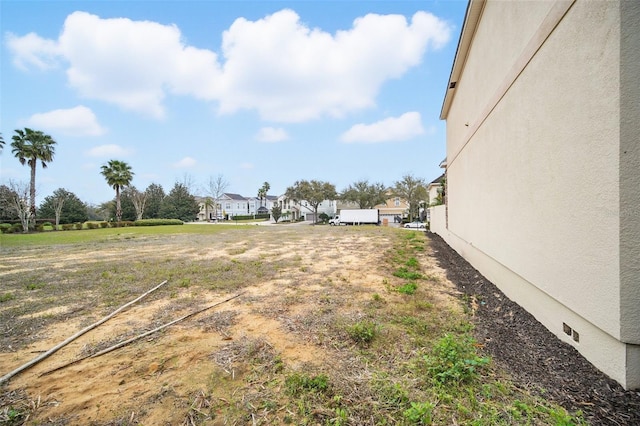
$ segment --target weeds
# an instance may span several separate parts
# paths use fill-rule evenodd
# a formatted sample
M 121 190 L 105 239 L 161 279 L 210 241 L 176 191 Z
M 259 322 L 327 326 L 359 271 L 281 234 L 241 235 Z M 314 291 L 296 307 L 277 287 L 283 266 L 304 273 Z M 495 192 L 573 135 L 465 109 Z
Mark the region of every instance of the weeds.
M 14 299 L 15 299 L 15 295 L 11 293 L 5 293 L 0 295 L 0 303 L 2 303 L 10 301 Z
M 347 331 L 349 335 L 357 344 L 366 345 L 371 343 L 376 337 L 379 333 L 379 325 L 374 322 L 366 320 L 362 320 L 364 321 L 359 321 L 349 327 Z
M 9 268 L 28 272 L 4 274 L 0 324 L 13 324 L 15 336 L 29 336 L 27 330 L 93 315 L 129 300 L 150 284 L 170 279 L 165 293 L 150 296 L 149 302 L 170 301 L 171 307 L 150 316 L 151 322 L 163 322 L 206 301 L 204 297 L 252 286 L 256 291 L 244 298 L 242 309 L 215 312 L 186 321 L 181 328 L 191 327 L 188 334 L 174 329 L 170 338 L 145 342 L 144 350 L 156 354 L 162 362 L 154 379 L 167 382 L 136 410 L 140 424 L 149 422 L 144 413 L 154 413 L 158 406 L 171 407 L 166 424 L 260 424 L 325 425 L 390 424 L 407 425 L 582 424 L 579 415 L 573 415 L 512 385 L 498 368 L 483 356 L 470 335 L 473 327 L 460 302 L 441 291 L 429 268 L 421 265 L 426 240 L 422 233 L 379 228 L 364 229 L 316 227 L 276 228 L 272 237 L 264 229 L 180 226 L 172 234 L 162 227 L 129 228 L 136 238 L 129 240 L 107 228 L 47 236 L 42 248 L 33 245 L 36 237 L 26 235 L 27 250 L 12 244 Z M 192 361 L 173 351 L 178 347 L 186 352 L 200 337 L 207 339 L 205 360 L 191 371 Z M 33 409 L 0 397 L 0 407 L 13 407 L 2 412 L 6 419 L 38 414 Z M 60 316 L 31 318 L 25 314 L 75 304 L 85 308 Z M 38 259 L 49 255 L 60 268 L 30 268 L 20 257 Z M 28 337 L 0 336 L 2 346 L 24 347 L 32 341 Z M 348 250 L 355 258 L 326 271 L 326 259 L 338 262 L 343 252 L 332 249 Z M 140 384 L 149 377 L 147 363 L 127 370 L 139 373 Z M 278 333 L 261 328 L 261 318 L 279 322 Z M 99 402 L 103 410 L 114 403 L 107 394 Z M 308 250 L 310 242 L 323 249 L 321 257 Z M 211 256 L 196 248 L 215 247 L 217 256 Z M 51 243 L 58 238 L 77 238 L 76 242 Z M 93 256 L 85 254 L 89 245 L 98 247 Z M 247 313 L 256 323 L 247 326 Z M 50 245 L 56 244 L 56 253 L 51 253 Z M 197 352 L 187 354 L 198 360 Z M 142 360 L 131 358 L 134 365 Z M 340 232 L 343 239 L 335 243 Z
M 424 356 L 428 371 L 436 382 L 442 384 L 454 384 L 471 381 L 477 377 L 478 373 L 478 369 L 488 364 L 490 360 L 484 357 L 479 357 L 476 353 L 474 339 L 467 336 L 457 337 L 448 333 L 436 343 L 429 355 Z
M 417 283 L 413 282 L 409 282 L 397 288 L 397 292 L 408 295 L 412 295 L 416 292 L 418 287 Z

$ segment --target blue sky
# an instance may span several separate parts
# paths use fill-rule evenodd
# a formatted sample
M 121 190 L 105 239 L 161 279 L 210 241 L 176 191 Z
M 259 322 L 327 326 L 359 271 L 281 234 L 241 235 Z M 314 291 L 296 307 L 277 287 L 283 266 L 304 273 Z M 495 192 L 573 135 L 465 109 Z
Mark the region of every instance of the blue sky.
M 188 181 L 196 195 L 205 195 L 209 180 L 220 175 L 229 183 L 227 191 L 254 197 L 264 181 L 271 183 L 271 195 L 279 195 L 298 179 L 330 181 L 339 191 L 362 178 L 390 186 L 409 172 L 429 182 L 440 175 L 439 163 L 445 156 L 445 123 L 438 119 L 467 3 L 462 0 L 418 1 L 74 1 L 0 1 L 2 35 L 0 129 L 7 145 L 0 156 L 0 183 L 29 180 L 29 170 L 12 157 L 10 144 L 15 129 L 29 127 L 50 134 L 57 142 L 55 157 L 47 169 L 37 168 L 38 202 L 60 187 L 74 193 L 84 201 L 95 205 L 113 199 L 114 193 L 100 173 L 100 167 L 112 158 L 128 162 L 135 174 L 132 184 L 143 191 L 150 183 L 160 183 L 168 193 L 176 181 Z

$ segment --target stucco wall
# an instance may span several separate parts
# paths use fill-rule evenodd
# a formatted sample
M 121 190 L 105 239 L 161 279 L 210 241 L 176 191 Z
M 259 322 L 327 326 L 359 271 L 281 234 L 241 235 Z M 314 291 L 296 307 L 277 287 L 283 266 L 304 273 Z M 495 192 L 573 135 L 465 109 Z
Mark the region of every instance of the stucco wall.
M 572 343 L 595 364 L 625 385 L 640 386 L 639 377 L 629 379 L 629 369 L 640 368 L 632 360 L 639 357 L 640 347 L 627 347 L 620 342 L 639 344 L 640 320 L 633 323 L 627 318 L 638 318 L 638 308 L 622 297 L 638 302 L 637 271 L 630 264 L 629 249 L 620 245 L 625 241 L 637 255 L 638 233 L 620 239 L 630 223 L 640 230 L 637 212 L 626 214 L 623 194 L 635 186 L 634 202 L 637 210 L 637 164 L 622 152 L 639 146 L 621 134 L 621 69 L 621 4 L 617 2 L 515 2 L 489 1 L 485 6 L 447 117 L 447 168 L 448 226 L 443 237 L 486 269 L 485 275 L 494 274 L 498 285 L 560 337 Z M 563 321 L 583 331 L 579 342 L 562 336 Z M 634 96 L 628 99 L 637 107 L 637 79 Z M 621 285 L 621 277 L 626 275 L 630 283 Z M 587 27 L 589 42 L 584 41 Z

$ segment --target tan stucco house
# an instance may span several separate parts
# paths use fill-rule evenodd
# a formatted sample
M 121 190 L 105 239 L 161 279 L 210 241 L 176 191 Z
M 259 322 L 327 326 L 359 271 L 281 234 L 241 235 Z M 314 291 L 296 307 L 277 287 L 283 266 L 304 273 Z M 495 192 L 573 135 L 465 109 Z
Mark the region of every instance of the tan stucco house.
M 529 311 L 561 340 L 573 346 L 590 362 L 628 389 L 640 388 L 640 142 L 640 2 L 572 0 L 526 1 L 470 0 L 440 115 L 447 122 L 446 205 L 431 209 L 431 228 L 508 296 Z

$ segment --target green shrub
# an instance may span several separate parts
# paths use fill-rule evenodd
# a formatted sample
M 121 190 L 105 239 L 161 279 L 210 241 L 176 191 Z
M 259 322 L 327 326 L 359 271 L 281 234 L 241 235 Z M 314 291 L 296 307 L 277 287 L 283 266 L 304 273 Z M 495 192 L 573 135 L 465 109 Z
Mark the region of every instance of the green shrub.
M 83 228 L 83 223 L 78 222 L 74 224 L 74 228 L 77 230 L 82 230 Z
M 15 223 L 11 225 L 9 234 L 10 233 L 20 233 L 24 231 L 22 224 L 18 223 Z
M 0 232 L 4 233 L 8 233 L 12 225 L 8 223 L 0 223 Z
M 245 220 L 264 219 L 268 219 L 270 218 L 270 214 L 257 214 L 255 215 L 239 215 L 233 216 L 232 215 L 231 220 Z
M 354 324 L 347 329 L 349 335 L 356 343 L 361 344 L 369 344 L 375 339 L 379 332 L 379 326 L 375 323 L 371 321 L 363 320 L 365 321 L 359 321 Z
M 99 224 L 101 228 L 107 228 L 109 225 L 109 223 L 105 221 L 101 222 Z
M 467 382 L 475 378 L 478 374 L 477 369 L 489 363 L 489 358 L 480 357 L 476 354 L 475 341 L 471 336 L 461 336 L 457 337 L 447 333 L 444 337 L 439 340 L 434 347 L 429 355 L 423 356 L 429 372 L 435 381 L 441 384 Z
M 62 224 L 62 229 L 66 231 L 73 229 L 73 224 Z
M 95 229 L 99 228 L 100 225 L 98 223 L 92 222 L 87 222 L 87 228 L 90 229 Z
M 134 226 L 152 226 L 173 225 L 182 225 L 185 223 L 178 219 L 142 219 L 134 222 Z

